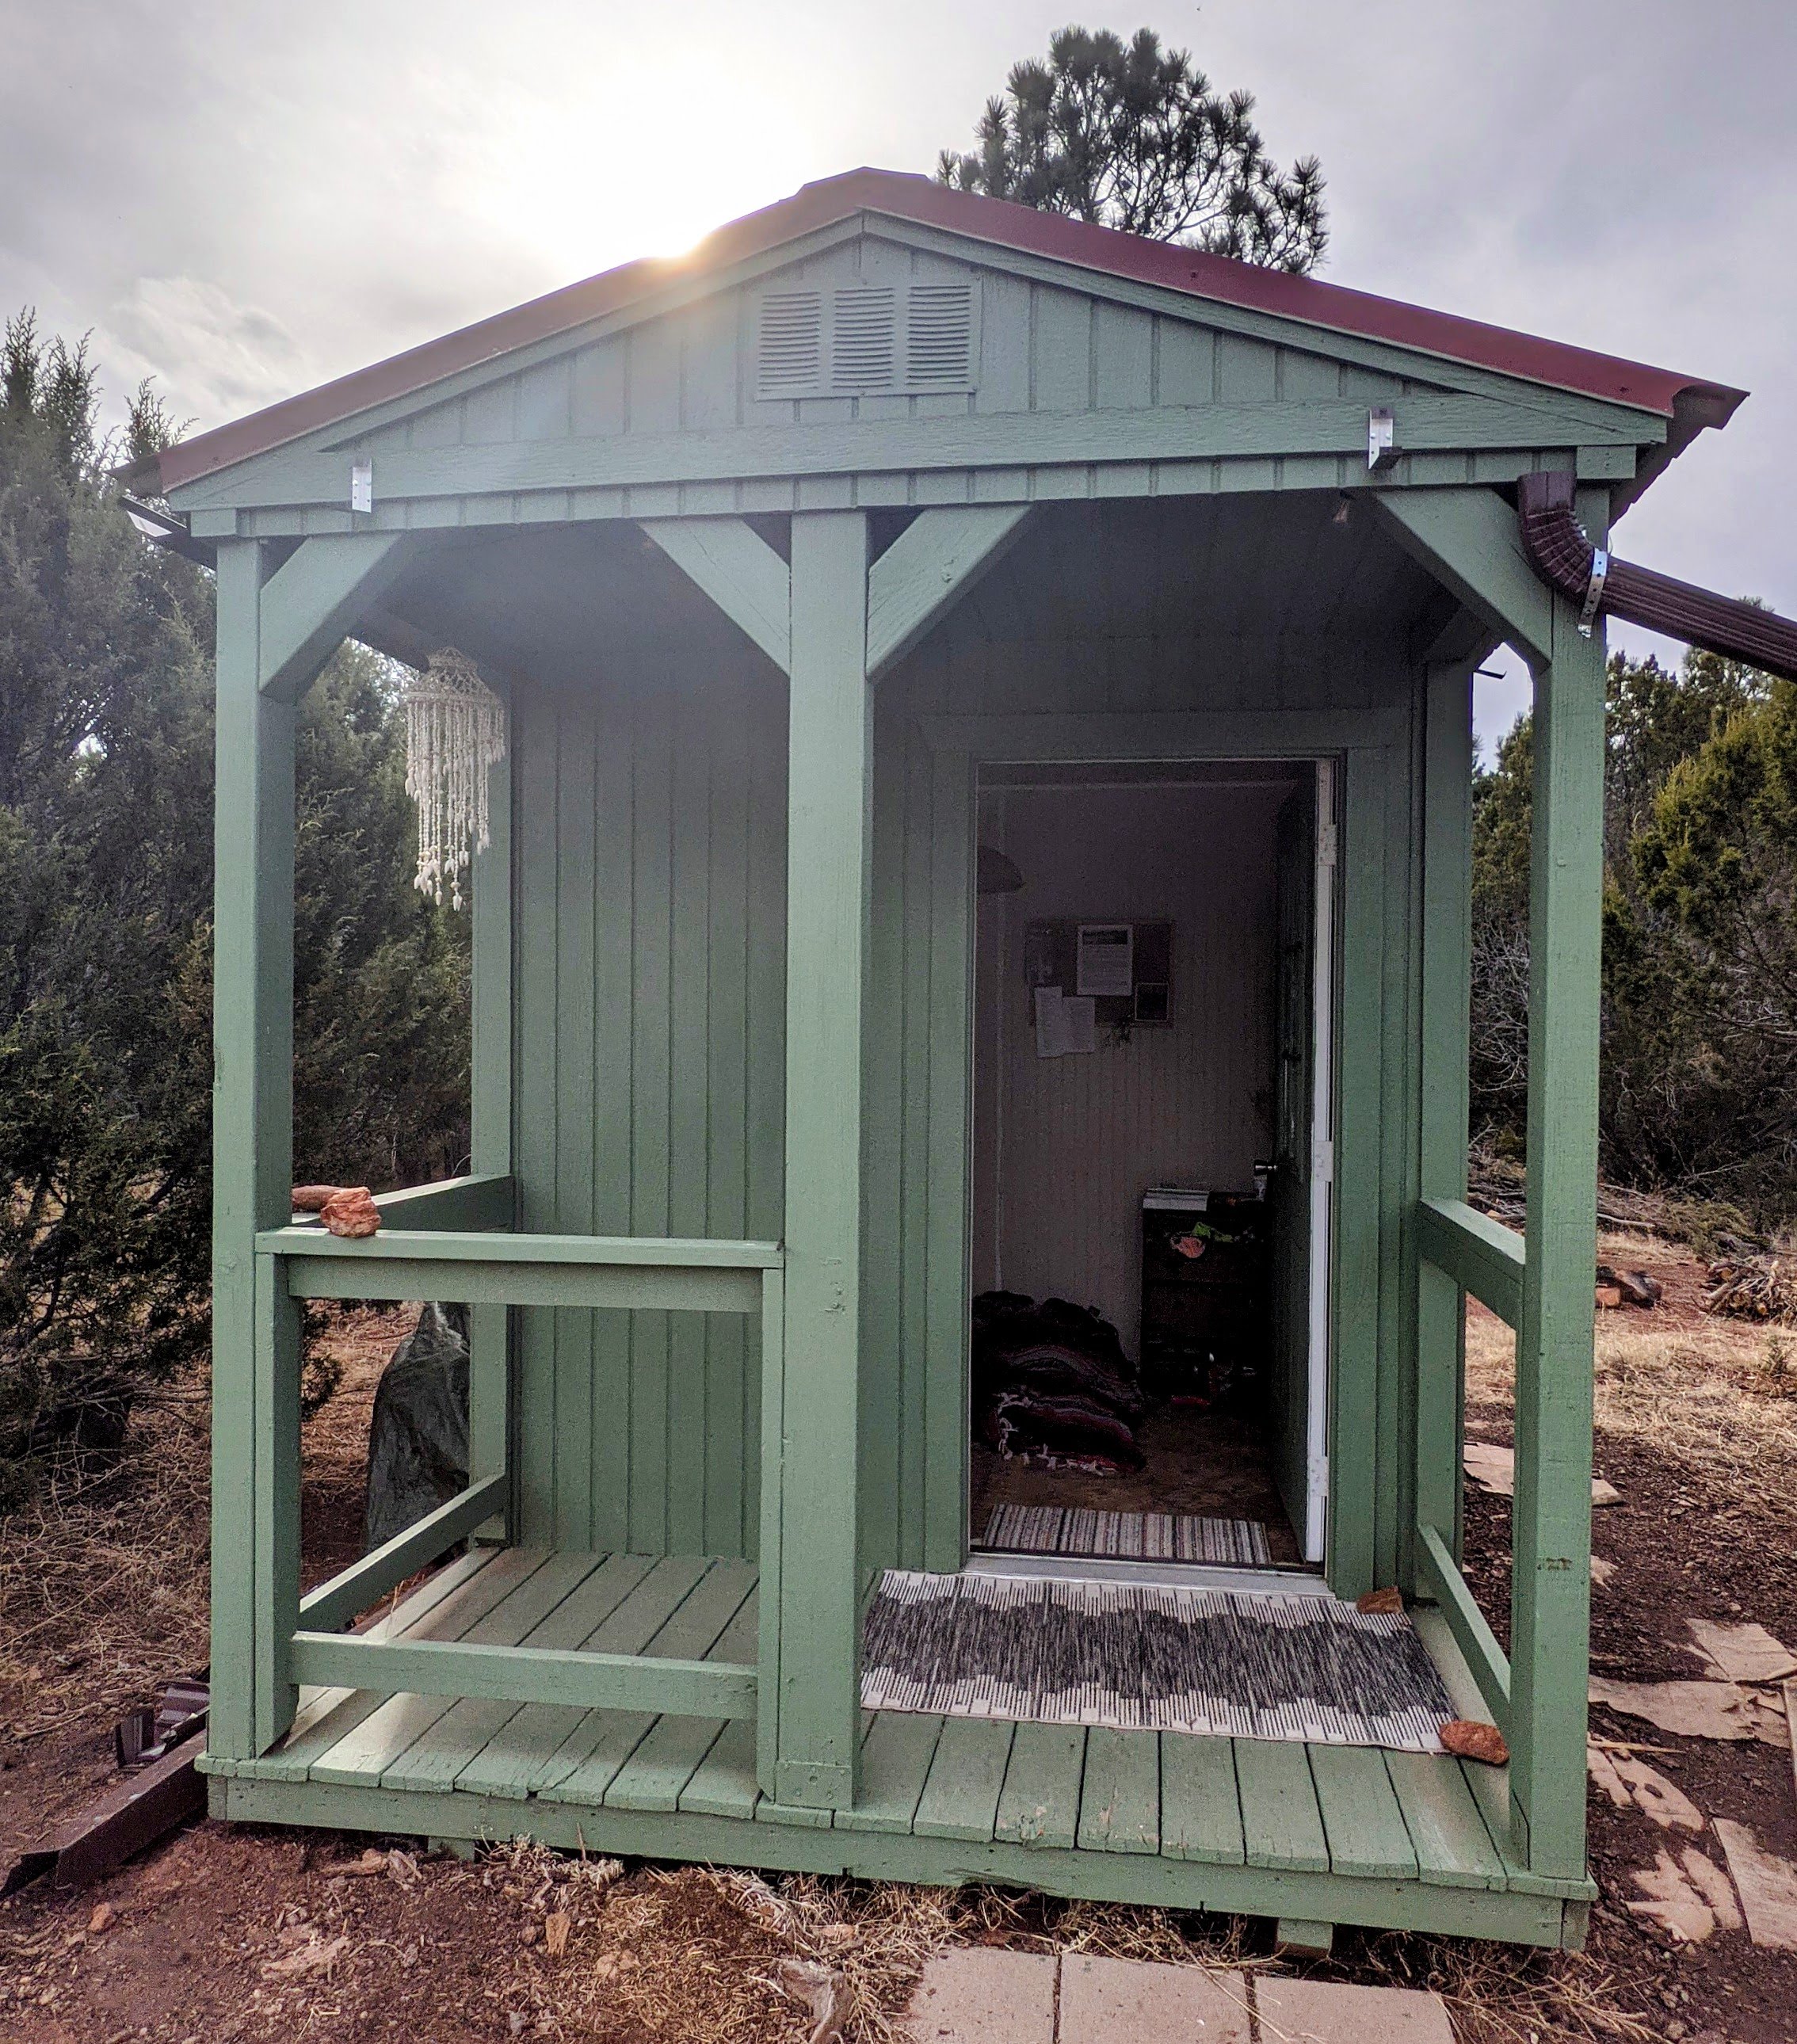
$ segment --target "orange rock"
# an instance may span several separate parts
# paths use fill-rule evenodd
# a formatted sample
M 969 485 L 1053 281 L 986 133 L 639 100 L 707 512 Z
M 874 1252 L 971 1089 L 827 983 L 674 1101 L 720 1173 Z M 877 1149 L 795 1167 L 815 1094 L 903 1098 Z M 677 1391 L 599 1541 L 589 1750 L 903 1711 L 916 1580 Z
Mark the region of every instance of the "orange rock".
M 361 1239 L 373 1235 L 381 1226 L 381 1216 L 367 1186 L 335 1189 L 320 1210 L 324 1226 L 334 1235 L 348 1239 Z
M 1356 1609 L 1364 1614 L 1385 1615 L 1399 1613 L 1404 1609 L 1402 1591 L 1394 1585 L 1366 1593 L 1356 1600 Z
M 1495 1765 L 1506 1764 L 1510 1756 L 1503 1734 L 1494 1726 L 1482 1721 L 1452 1720 L 1441 1727 L 1439 1735 L 1443 1750 L 1453 1754 Z
M 297 1212 L 318 1212 L 341 1189 L 334 1185 L 308 1185 L 293 1187 L 291 1193 L 291 1211 Z
M 1613 1284 L 1600 1284 L 1595 1287 L 1595 1303 L 1600 1309 L 1612 1310 L 1618 1308 L 1622 1305 L 1622 1293 L 1619 1286 Z

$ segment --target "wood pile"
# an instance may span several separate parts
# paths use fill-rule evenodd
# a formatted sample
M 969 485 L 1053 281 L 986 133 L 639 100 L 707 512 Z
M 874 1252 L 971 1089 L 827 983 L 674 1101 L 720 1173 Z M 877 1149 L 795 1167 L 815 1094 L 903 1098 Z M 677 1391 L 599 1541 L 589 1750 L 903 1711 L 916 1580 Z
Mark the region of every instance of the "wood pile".
M 1780 1258 L 1756 1254 L 1731 1241 L 1727 1246 L 1731 1252 L 1707 1266 L 1704 1310 L 1719 1316 L 1752 1320 L 1786 1323 L 1797 1321 L 1797 1278 L 1784 1270 Z

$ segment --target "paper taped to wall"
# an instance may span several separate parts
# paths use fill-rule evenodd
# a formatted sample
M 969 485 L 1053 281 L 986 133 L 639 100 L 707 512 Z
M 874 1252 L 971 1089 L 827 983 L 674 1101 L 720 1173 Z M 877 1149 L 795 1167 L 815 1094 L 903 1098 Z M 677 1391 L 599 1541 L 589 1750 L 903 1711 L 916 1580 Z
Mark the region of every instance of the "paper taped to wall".
M 1034 989 L 1034 1023 L 1038 1057 L 1047 1058 L 1093 1052 L 1096 1047 L 1095 1008 L 1091 997 L 1068 997 L 1058 986 Z

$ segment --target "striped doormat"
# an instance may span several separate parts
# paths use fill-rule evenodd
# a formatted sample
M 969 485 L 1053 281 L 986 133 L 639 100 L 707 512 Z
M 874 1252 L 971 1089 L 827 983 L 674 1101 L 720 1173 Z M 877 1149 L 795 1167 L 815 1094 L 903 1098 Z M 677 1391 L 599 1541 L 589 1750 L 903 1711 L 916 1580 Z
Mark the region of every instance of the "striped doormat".
M 1404 1614 L 1364 1614 L 1329 1595 L 1249 1593 L 992 1576 L 949 1576 L 886 1571 L 868 1609 L 864 1635 L 863 1708 L 1436 1752 L 1440 1726 L 1456 1716 L 1441 1676 Z
M 1272 1564 L 1265 1526 L 1247 1520 L 1199 1516 L 1009 1504 L 996 1506 L 989 1516 L 981 1546 L 1007 1552 L 1265 1566 Z

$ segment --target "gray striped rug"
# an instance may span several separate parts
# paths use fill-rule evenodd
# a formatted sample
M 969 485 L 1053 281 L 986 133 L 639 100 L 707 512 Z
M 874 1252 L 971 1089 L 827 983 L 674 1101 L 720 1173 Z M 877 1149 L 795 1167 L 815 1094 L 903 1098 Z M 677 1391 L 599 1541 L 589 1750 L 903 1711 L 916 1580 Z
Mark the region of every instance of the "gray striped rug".
M 863 1650 L 863 1708 L 1438 1752 L 1440 1725 L 1456 1716 L 1437 1668 L 1404 1614 L 1364 1614 L 1329 1595 L 1262 1594 L 991 1576 L 948 1576 L 886 1571 L 868 1611 Z
M 987 1520 L 981 1546 L 999 1551 L 1246 1566 L 1270 1566 L 1272 1559 L 1265 1526 L 1245 1519 L 1005 1504 L 994 1508 Z

